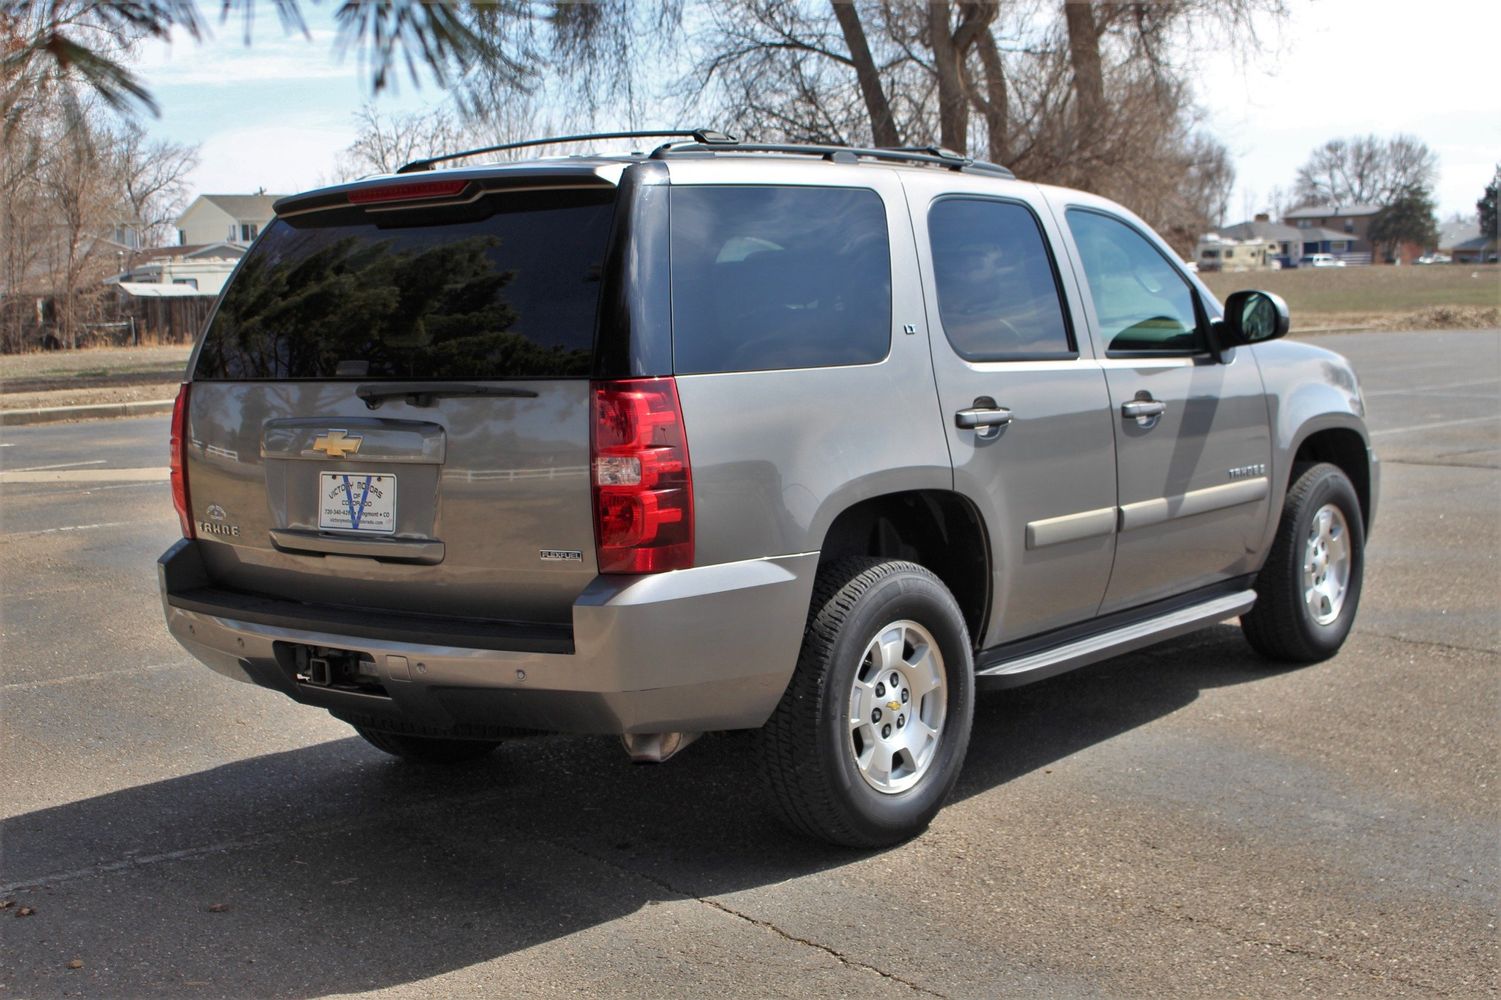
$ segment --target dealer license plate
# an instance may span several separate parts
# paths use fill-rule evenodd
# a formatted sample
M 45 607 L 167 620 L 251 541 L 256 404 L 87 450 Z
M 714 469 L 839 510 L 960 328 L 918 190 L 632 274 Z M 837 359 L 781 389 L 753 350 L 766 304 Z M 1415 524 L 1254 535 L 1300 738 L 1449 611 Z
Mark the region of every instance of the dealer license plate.
M 392 475 L 353 474 L 324 472 L 320 474 L 319 513 L 319 529 L 368 533 L 394 533 L 396 510 L 396 477 Z

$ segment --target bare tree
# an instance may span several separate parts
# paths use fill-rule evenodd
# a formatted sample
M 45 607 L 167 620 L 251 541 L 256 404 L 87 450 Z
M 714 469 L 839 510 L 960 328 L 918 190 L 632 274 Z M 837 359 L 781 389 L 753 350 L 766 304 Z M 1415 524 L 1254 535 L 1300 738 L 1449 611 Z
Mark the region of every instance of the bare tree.
M 34 301 L 25 294 L 34 291 L 34 279 L 42 270 L 41 260 L 48 221 L 42 208 L 45 192 L 42 175 L 42 165 L 46 157 L 46 143 L 41 135 L 29 130 L 17 130 L 5 141 L 0 143 L 0 325 L 0 350 L 13 350 L 25 341 L 25 331 L 35 326 Z
M 32 272 L 24 277 L 33 290 L 46 292 L 54 304 L 57 339 L 66 346 L 77 346 L 88 301 L 102 279 L 117 270 L 124 247 L 110 242 L 106 233 L 111 231 L 120 213 L 120 198 L 110 162 L 108 135 L 97 109 L 86 107 L 78 117 L 54 115 L 37 131 L 37 186 L 31 193 L 37 200 L 17 209 L 17 214 L 29 214 L 37 221 L 30 231 L 36 245 Z
M 1294 196 L 1298 204 L 1388 204 L 1410 187 L 1430 189 L 1437 172 L 1437 157 L 1422 141 L 1410 135 L 1400 134 L 1387 139 L 1372 135 L 1330 140 L 1312 152 L 1308 160 L 1297 171 Z
M 119 272 L 137 246 L 170 240 L 171 224 L 187 193 L 186 176 L 196 163 L 197 148 L 148 140 L 138 125 L 117 123 L 99 103 L 86 100 L 70 111 L 63 106 L 67 98 L 55 91 L 14 128 L 0 148 L 0 306 L 0 348 L 9 350 L 36 343 L 42 328 L 62 346 L 77 346 L 87 321 L 99 318 L 110 298 L 102 280 Z M 134 229 L 141 242 L 126 237 L 123 231 Z
M 150 139 L 142 126 L 132 121 L 120 127 L 110 142 L 111 169 L 124 212 L 122 221 L 137 227 L 142 247 L 166 245 L 175 242 L 175 220 L 187 203 L 191 192 L 187 177 L 199 164 L 199 150 L 197 146 Z
M 693 42 L 702 53 L 686 85 L 702 106 L 720 109 L 735 126 L 759 137 L 809 141 L 923 145 L 937 143 L 1004 163 L 1024 176 L 1098 191 L 1123 201 L 1185 245 L 1223 217 L 1233 171 L 1225 148 L 1199 132 L 1179 53 L 1190 26 L 1240 26 L 1262 10 L 1281 13 L 1281 0 L 1160 0 L 1154 3 L 1110 4 L 1076 0 L 1014 0 L 1006 4 L 960 0 L 829 0 L 827 8 L 805 0 L 734 0 L 715 6 Z
M 470 1 L 464 15 L 478 46 L 455 93 L 463 118 L 484 124 L 497 108 L 509 109 L 499 117 L 513 117 L 517 111 L 534 115 L 537 102 L 568 108 L 564 128 L 593 123 L 607 112 L 615 125 L 634 126 L 645 115 L 655 93 L 641 88 L 641 82 L 660 76 L 660 66 L 676 57 L 683 19 L 683 0 L 509 0 L 505 2 Z
M 393 173 L 404 164 L 440 152 L 461 149 L 467 142 L 466 134 L 451 111 L 443 107 L 423 112 L 383 114 L 373 104 L 366 104 L 353 116 L 358 127 L 356 139 L 339 157 L 336 180 L 347 180 L 372 174 Z
M 1100 47 L 1100 28 L 1095 15 L 1095 5 L 1089 0 L 1065 0 L 1064 9 L 1070 61 L 1073 72 L 1073 86 L 1078 103 L 1079 128 L 1083 131 L 1092 132 L 1104 126 L 1105 103 L 1104 82 Z
M 852 0 L 831 0 L 832 10 L 839 24 L 868 114 L 875 143 L 880 146 L 898 146 L 900 139 L 878 68 L 875 63 L 857 8 Z

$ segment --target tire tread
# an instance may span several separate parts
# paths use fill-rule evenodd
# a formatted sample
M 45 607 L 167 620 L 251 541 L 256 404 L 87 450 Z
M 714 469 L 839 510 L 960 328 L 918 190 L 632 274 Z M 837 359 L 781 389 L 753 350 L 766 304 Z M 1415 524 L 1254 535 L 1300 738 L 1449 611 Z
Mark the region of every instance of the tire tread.
M 861 597 L 887 577 L 908 572 L 929 578 L 940 589 L 944 584 L 930 571 L 915 563 L 854 555 L 836 560 L 820 568 L 815 584 L 802 647 L 792 679 L 769 720 L 757 734 L 764 787 L 770 809 L 787 827 L 812 838 L 853 847 L 878 847 L 893 842 L 891 837 L 873 836 L 850 822 L 829 796 L 824 777 L 834 765 L 821 741 L 815 738 L 826 692 L 827 664 L 833 648 Z
M 1251 611 L 1240 617 L 1243 635 L 1256 651 L 1269 659 L 1293 663 L 1313 663 L 1327 658 L 1336 652 L 1313 641 L 1304 629 L 1302 597 L 1299 587 L 1288 585 L 1302 558 L 1303 540 L 1299 537 L 1302 511 L 1309 504 L 1311 495 L 1333 474 L 1349 484 L 1341 469 L 1330 463 L 1298 463 L 1292 470 L 1292 484 L 1287 493 L 1280 522 L 1268 557 L 1256 579 L 1257 600 Z M 1352 513 L 1357 520 L 1360 515 L 1358 509 Z M 1358 600 L 1358 589 L 1350 598 Z

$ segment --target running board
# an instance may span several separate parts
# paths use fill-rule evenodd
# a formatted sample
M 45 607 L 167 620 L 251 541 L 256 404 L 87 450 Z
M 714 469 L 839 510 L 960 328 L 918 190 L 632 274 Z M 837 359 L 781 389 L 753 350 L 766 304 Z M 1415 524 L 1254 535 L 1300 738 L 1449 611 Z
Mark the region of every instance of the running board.
M 1143 621 L 1134 622 L 1050 648 L 989 663 L 982 653 L 977 678 L 988 688 L 1018 687 L 1194 631 L 1202 627 L 1249 611 L 1256 599 L 1255 590 L 1246 589 L 1177 609 Z

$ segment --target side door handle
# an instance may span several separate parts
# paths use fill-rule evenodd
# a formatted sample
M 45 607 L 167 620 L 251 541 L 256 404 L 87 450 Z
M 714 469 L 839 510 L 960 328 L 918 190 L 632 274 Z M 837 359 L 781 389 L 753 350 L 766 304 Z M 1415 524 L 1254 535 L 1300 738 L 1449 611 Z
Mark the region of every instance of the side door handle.
M 1002 427 L 1012 422 L 1013 416 L 1011 409 L 997 405 L 996 401 L 986 395 L 975 399 L 971 407 L 955 411 L 955 426 L 961 429 L 975 429 L 977 439 L 989 440 L 998 437 Z
M 1160 416 L 1166 412 L 1167 405 L 1164 401 L 1148 400 L 1134 400 L 1122 404 L 1121 411 L 1124 418 L 1151 418 Z
M 998 427 L 1009 424 L 1013 418 L 1012 410 L 1002 407 L 976 407 L 959 410 L 955 414 L 955 425 L 962 429 Z

